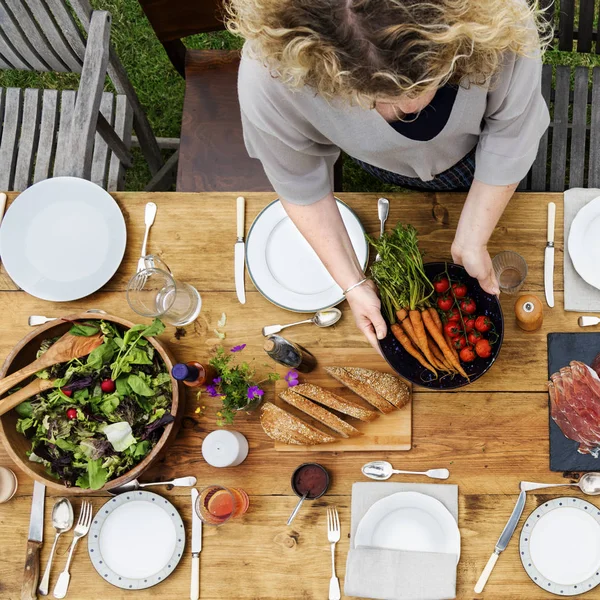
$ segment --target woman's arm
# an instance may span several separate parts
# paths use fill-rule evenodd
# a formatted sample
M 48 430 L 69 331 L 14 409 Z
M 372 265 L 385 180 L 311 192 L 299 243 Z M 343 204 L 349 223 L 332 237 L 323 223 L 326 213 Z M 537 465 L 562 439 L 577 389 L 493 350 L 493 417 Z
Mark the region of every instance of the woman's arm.
M 451 251 L 455 262 L 463 265 L 470 275 L 477 278 L 482 288 L 488 293 L 498 295 L 499 287 L 494 273 L 490 256 L 487 250 L 487 243 L 507 205 L 513 195 L 518 183 L 500 186 L 490 185 L 474 180 L 466 199 L 459 222 Z
M 337 284 L 344 290 L 363 279 L 364 275 L 355 253 L 333 194 L 329 194 L 315 204 L 299 205 L 282 200 L 284 208 L 291 219 L 319 257 Z M 348 292 L 347 298 L 358 326 L 373 346 L 377 348 L 377 340 L 386 336 L 386 324 L 381 315 L 379 298 L 374 284 L 370 281 Z

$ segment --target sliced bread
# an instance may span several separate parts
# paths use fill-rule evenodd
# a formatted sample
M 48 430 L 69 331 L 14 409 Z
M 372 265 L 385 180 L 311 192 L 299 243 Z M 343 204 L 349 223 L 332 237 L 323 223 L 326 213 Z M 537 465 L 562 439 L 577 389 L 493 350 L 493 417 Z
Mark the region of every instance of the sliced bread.
M 369 386 L 355 379 L 342 367 L 325 367 L 325 371 L 330 375 L 361 397 L 370 404 L 385 414 L 392 412 L 396 408 L 382 396 Z
M 294 391 L 311 400 L 338 412 L 352 417 L 365 422 L 372 421 L 378 417 L 378 413 L 337 395 L 325 389 L 313 384 L 304 383 L 294 387 Z
M 355 379 L 371 387 L 389 402 L 399 409 L 405 406 L 409 401 L 411 397 L 411 391 L 409 385 L 401 379 L 388 373 L 383 373 L 369 369 L 354 367 L 344 367 L 345 370 Z
M 265 402 L 262 407 L 260 421 L 265 433 L 274 440 L 287 444 L 306 445 L 313 445 L 334 442 L 336 438 L 321 431 L 273 404 L 269 402 Z
M 345 438 L 360 436 L 361 432 L 351 425 L 338 417 L 328 410 L 318 405 L 290 389 L 280 392 L 279 397 L 287 403 L 325 425 Z

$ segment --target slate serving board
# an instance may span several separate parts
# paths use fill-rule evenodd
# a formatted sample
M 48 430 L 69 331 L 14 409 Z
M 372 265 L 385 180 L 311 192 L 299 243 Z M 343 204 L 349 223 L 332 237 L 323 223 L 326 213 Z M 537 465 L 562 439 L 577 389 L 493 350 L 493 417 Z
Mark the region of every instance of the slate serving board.
M 589 365 L 600 351 L 600 333 L 550 333 L 548 337 L 548 376 L 558 371 L 563 367 L 568 366 L 571 361 L 575 360 L 583 362 Z M 600 456 L 597 460 L 590 455 L 584 455 L 577 452 L 578 443 L 565 437 L 559 428 L 549 415 L 550 449 L 550 471 L 600 471 Z

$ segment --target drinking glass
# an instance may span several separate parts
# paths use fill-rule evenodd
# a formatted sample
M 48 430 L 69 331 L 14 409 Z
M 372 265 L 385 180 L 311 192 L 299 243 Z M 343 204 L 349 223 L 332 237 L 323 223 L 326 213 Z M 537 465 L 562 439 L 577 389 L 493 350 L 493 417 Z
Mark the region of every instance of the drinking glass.
M 492 261 L 495 274 L 498 281 L 501 292 L 508 294 L 516 294 L 522 286 L 526 278 L 528 271 L 528 267 L 524 258 L 516 252 L 510 251 L 503 251 L 494 257 Z
M 197 515 L 201 518 L 204 523 L 212 525 L 220 525 L 231 519 L 236 519 L 247 512 L 249 505 L 249 498 L 245 491 L 238 488 L 228 488 L 217 485 L 210 485 L 201 491 L 197 499 L 195 507 Z
M 143 317 L 157 317 L 174 326 L 182 326 L 190 324 L 198 317 L 202 305 L 201 296 L 193 286 L 175 279 L 167 265 L 156 256 L 150 255 L 144 258 L 146 268 L 136 273 L 130 280 L 127 286 L 127 298 L 130 308 Z

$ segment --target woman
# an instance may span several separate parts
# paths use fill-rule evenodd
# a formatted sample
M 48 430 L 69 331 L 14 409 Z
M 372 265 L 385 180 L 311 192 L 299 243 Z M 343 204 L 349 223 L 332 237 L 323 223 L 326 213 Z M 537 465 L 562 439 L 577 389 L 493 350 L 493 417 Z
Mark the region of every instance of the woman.
M 345 293 L 359 327 L 374 346 L 387 332 L 375 286 L 366 278 L 356 258 L 332 193 L 332 169 L 341 149 L 382 180 L 406 187 L 438 190 L 469 189 L 451 250 L 454 261 L 463 265 L 488 293 L 500 293 L 486 244 L 518 184 L 533 164 L 540 138 L 550 122 L 547 107 L 541 95 L 541 43 L 536 26 L 538 14 L 522 0 L 238 0 L 231 0 L 229 28 L 246 39 L 239 76 L 239 93 L 246 146 L 250 155 L 260 159 L 288 214 Z

